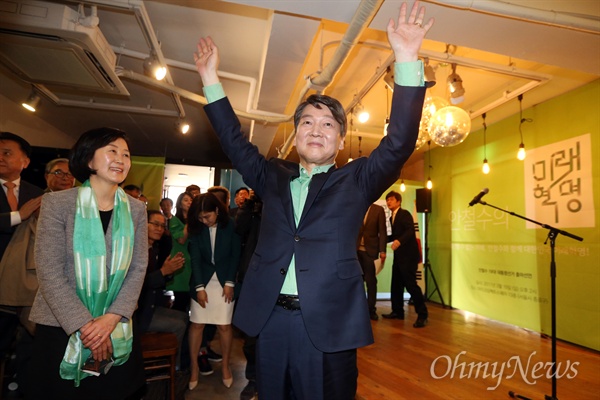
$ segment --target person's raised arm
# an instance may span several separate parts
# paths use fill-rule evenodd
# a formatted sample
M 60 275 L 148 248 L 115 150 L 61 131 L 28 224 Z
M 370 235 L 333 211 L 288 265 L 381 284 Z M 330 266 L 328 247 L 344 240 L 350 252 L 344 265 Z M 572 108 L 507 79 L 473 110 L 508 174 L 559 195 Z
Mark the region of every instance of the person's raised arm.
M 413 6 L 410 15 L 406 18 L 407 6 L 405 2 L 401 6 L 397 23 L 391 18 L 387 27 L 388 40 L 394 52 L 397 63 L 418 61 L 418 53 L 425 35 L 434 23 L 434 19 L 430 18 L 426 24 L 423 24 L 425 11 L 425 7 L 419 7 L 418 0 Z
M 194 53 L 194 59 L 197 70 L 202 80 L 204 87 L 209 86 L 220 82 L 217 72 L 220 60 L 217 46 L 213 43 L 212 37 L 208 36 L 200 39 L 197 45 L 197 52 Z

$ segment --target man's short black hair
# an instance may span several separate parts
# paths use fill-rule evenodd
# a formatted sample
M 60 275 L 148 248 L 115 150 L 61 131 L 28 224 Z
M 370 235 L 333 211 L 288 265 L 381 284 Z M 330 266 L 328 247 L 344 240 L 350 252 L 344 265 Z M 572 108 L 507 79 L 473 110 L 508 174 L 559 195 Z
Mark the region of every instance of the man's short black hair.
M 391 197 L 394 197 L 397 201 L 401 202 L 402 201 L 402 197 L 401 194 L 395 191 L 391 191 L 389 192 L 388 192 L 385 198 L 386 198 L 386 200 Z
M 238 193 L 242 191 L 246 191 L 246 192 L 250 193 L 249 189 L 246 187 L 242 187 L 238 188 L 235 192 L 236 197 Z
M 0 141 L 12 141 L 17 143 L 25 155 L 29 158 L 31 157 L 32 148 L 28 141 L 20 136 L 10 132 L 2 131 L 4 132 L 0 132 Z
M 124 185 L 123 190 L 128 191 L 140 191 L 141 193 L 141 188 L 138 186 L 134 184 L 129 184 L 125 186 Z
M 297 107 L 294 116 L 294 128 L 297 130 L 300 119 L 305 108 L 309 104 L 318 109 L 322 109 L 324 105 L 330 110 L 334 118 L 340 125 L 340 134 L 343 139 L 346 135 L 347 127 L 347 119 L 345 110 L 339 101 L 329 96 L 325 95 L 313 94 Z

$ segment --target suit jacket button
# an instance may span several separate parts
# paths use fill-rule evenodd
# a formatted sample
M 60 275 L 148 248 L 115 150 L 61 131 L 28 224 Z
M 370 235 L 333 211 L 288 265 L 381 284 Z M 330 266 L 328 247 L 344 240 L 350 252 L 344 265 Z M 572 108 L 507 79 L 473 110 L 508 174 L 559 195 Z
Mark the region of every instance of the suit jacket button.
M 282 268 L 281 270 L 280 268 L 280 274 L 285 275 L 286 274 L 286 270 Z
M 300 241 L 300 236 L 296 235 L 295 234 L 294 239 L 297 243 L 298 242 Z

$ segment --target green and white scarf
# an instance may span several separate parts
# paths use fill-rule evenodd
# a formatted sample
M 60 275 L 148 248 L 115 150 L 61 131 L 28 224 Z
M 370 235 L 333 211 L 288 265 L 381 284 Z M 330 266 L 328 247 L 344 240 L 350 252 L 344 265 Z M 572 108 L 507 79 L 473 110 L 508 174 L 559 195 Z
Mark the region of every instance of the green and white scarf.
M 90 312 L 94 318 L 104 315 L 119 293 L 132 258 L 134 239 L 134 229 L 129 202 L 126 193 L 119 187 L 115 194 L 112 222 L 112 258 L 110 266 L 110 276 L 106 277 L 106 254 L 105 237 L 96 198 L 88 180 L 78 190 L 74 228 L 73 244 L 77 295 Z M 63 379 L 74 381 L 76 387 L 80 385 L 80 380 L 91 375 L 82 371 L 82 367 L 92 352 L 83 346 L 80 336 L 81 332 L 77 331 L 70 336 L 60 368 L 60 374 Z M 131 320 L 124 322 L 119 322 L 111 335 L 114 365 L 121 365 L 127 361 L 131 352 L 133 336 Z

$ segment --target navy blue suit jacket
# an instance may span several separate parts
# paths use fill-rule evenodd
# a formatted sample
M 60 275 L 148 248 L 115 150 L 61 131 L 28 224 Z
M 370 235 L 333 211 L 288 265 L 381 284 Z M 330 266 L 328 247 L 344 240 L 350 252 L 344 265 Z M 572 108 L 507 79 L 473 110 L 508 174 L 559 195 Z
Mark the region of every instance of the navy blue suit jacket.
M 245 181 L 264 200 L 260 236 L 246 275 L 232 323 L 253 337 L 260 333 L 274 308 L 292 257 L 294 254 L 299 297 L 304 323 L 312 343 L 322 352 L 334 352 L 357 348 L 374 343 L 360 265 L 357 259 L 356 240 L 366 210 L 398 177 L 402 166 L 414 150 L 425 92 L 425 87 L 395 87 L 393 95 L 391 119 L 387 135 L 369 157 L 359 158 L 339 168 L 332 168 L 327 172 L 313 176 L 304 208 L 297 227 L 295 223 L 289 182 L 299 175 L 299 164 L 281 159 L 266 159 L 244 137 L 238 120 L 226 98 L 207 105 L 205 110 L 221 142 L 223 149 Z

